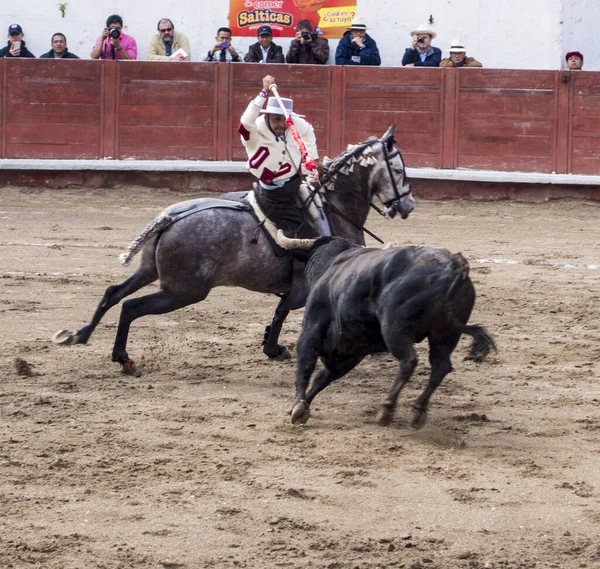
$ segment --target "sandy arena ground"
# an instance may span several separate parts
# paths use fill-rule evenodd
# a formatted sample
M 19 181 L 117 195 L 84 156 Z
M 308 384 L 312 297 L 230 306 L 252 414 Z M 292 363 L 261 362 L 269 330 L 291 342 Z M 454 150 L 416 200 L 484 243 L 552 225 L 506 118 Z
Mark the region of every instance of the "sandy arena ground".
M 468 257 L 478 296 L 471 322 L 486 325 L 501 350 L 482 365 L 463 361 L 469 341 L 463 338 L 454 356 L 454 369 L 433 397 L 427 426 L 420 432 L 407 427 L 410 405 L 424 385 L 428 368 L 425 346 L 419 346 L 420 365 L 410 385 L 400 397 L 395 420 L 387 429 L 375 424 L 376 411 L 395 374 L 396 364 L 388 355 L 370 358 L 315 399 L 307 426 L 293 427 L 287 414 L 293 395 L 294 361 L 270 362 L 262 354 L 259 343 L 278 299 L 235 289 L 216 289 L 204 303 L 169 314 L 135 321 L 128 349 L 145 374 L 138 378 L 123 377 L 110 359 L 119 309 L 110 310 L 87 346 L 57 347 L 49 339 L 58 328 L 76 329 L 89 320 L 106 287 L 127 277 L 131 269 L 119 266 L 118 255 L 162 207 L 191 196 L 133 187 L 117 190 L 33 190 L 8 187 L 0 191 L 0 567 L 60 569 L 177 568 L 478 569 L 600 568 L 600 285 L 599 204 L 568 200 L 541 204 L 419 201 L 408 221 L 371 218 L 369 227 L 389 242 L 447 247 Z M 302 311 L 292 314 L 281 338 L 293 350 L 301 325 Z

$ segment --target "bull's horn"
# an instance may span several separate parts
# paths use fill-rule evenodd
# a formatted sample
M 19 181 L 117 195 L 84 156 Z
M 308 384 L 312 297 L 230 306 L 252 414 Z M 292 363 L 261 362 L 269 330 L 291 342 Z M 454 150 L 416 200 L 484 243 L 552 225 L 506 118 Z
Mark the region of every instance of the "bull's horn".
M 316 239 L 306 239 L 290 238 L 286 237 L 281 229 L 278 229 L 277 236 L 277 240 L 280 246 L 288 250 L 298 249 L 303 250 L 310 250 L 314 245 Z

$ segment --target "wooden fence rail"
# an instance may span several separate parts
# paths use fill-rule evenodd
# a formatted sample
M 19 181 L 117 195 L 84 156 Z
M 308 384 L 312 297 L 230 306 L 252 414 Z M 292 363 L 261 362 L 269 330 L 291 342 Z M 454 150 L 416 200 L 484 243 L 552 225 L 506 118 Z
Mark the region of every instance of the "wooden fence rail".
M 308 115 L 316 130 L 320 153 L 335 156 L 347 145 L 383 133 L 392 122 L 396 123 L 398 145 L 410 167 L 457 168 L 553 173 L 600 174 L 600 72 L 470 69 L 434 69 L 237 64 L 38 60 L 0 59 L 0 158 L 79 159 L 141 159 L 242 160 L 246 157 L 236 132 L 239 118 L 250 99 L 258 93 L 262 76 L 269 73 L 276 77 L 281 95 L 294 97 L 296 112 Z

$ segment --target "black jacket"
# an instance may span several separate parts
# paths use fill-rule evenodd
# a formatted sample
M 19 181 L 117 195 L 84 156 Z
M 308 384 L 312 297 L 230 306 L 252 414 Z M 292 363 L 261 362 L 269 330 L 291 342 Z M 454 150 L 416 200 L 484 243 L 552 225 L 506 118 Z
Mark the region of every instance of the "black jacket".
M 25 44 L 25 41 L 21 40 L 21 46 L 20 53 L 19 57 L 31 58 L 35 58 L 36 56 L 28 50 Z M 11 58 L 15 56 L 10 54 L 10 48 L 12 44 L 9 40 L 6 46 L 0 50 L 0 57 L 2 58 L 7 57 Z
M 282 47 L 278 46 L 272 41 L 267 57 L 267 63 L 285 63 Z M 258 63 L 262 62 L 262 49 L 260 43 L 257 42 L 251 45 L 248 52 L 244 58 L 244 62 L 254 62 Z
M 72 53 L 67 50 L 63 55 L 61 58 L 68 59 L 78 59 L 80 58 L 76 55 Z M 52 49 L 50 51 L 41 55 L 40 58 L 43 58 L 54 59 L 54 53 Z

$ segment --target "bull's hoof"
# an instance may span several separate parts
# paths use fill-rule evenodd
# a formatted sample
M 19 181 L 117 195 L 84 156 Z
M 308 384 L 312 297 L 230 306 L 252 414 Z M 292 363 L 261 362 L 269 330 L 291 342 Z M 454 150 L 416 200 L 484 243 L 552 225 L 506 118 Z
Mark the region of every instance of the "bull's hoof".
M 52 336 L 51 340 L 54 344 L 61 345 L 71 345 L 75 344 L 82 343 L 76 332 L 72 332 L 66 329 L 61 329 Z
M 292 357 L 288 349 L 284 346 L 279 346 L 279 351 L 277 355 L 273 356 L 269 356 L 272 361 L 282 361 L 291 359 Z
M 393 416 L 393 410 L 384 405 L 382 405 L 379 410 L 376 418 L 377 422 L 381 426 L 388 426 L 392 422 Z
M 291 417 L 292 424 L 305 424 L 308 420 L 310 416 L 310 410 L 309 406 L 306 401 L 302 400 L 294 405 L 292 410 Z
M 413 408 L 411 411 L 410 420 L 410 427 L 416 430 L 420 430 L 426 424 L 427 418 L 427 413 L 425 410 L 421 410 Z
M 122 373 L 125 375 L 135 377 L 140 377 L 142 374 L 138 368 L 133 360 L 130 359 L 126 362 L 121 364 L 122 368 Z

